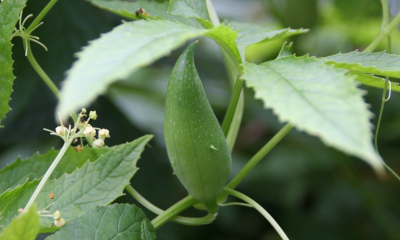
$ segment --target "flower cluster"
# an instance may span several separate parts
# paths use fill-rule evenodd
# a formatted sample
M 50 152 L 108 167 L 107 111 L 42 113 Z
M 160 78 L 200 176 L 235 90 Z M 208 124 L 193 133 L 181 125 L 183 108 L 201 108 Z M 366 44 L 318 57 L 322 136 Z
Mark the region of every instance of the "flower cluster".
M 67 129 L 63 124 L 60 116 L 60 121 L 61 125 L 56 127 L 55 132 L 47 129 L 43 130 L 49 131 L 51 135 L 55 135 L 61 137 L 65 142 L 70 141 L 71 143 L 74 139 L 79 138 L 86 137 L 88 140 L 93 141 L 92 146 L 94 148 L 99 148 L 105 146 L 105 138 L 109 138 L 110 136 L 109 130 L 97 128 L 92 126 L 88 121 L 97 119 L 97 115 L 96 111 L 90 111 L 89 116 L 86 114 L 87 110 L 83 107 L 80 113 L 79 112 L 78 118 L 73 128 L 72 129 L 70 124 Z M 88 117 L 86 121 L 85 117 Z M 96 139 L 96 133 L 98 134 Z

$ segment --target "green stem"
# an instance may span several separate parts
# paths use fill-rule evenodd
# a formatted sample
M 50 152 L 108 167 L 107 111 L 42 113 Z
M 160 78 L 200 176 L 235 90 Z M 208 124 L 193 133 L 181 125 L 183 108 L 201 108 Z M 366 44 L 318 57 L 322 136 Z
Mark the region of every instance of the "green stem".
M 28 210 L 34 202 L 36 199 L 38 195 L 54 170 L 60 161 L 70 145 L 73 139 L 74 138 L 70 138 L 67 142 L 65 142 L 63 146 L 53 162 L 44 175 L 41 180 L 39 184 L 30 198 L 27 204 L 24 209 L 24 212 L 28 211 Z
M 155 229 L 156 230 L 163 225 L 168 222 L 172 218 L 181 212 L 185 210 L 190 207 L 198 201 L 193 198 L 193 197 L 189 195 L 183 199 L 176 203 L 161 214 L 157 217 L 151 221 Z
M 243 114 L 244 106 L 244 97 L 243 90 L 242 90 L 233 118 L 232 122 L 230 126 L 228 134 L 226 138 L 230 151 L 232 152 L 240 127 Z
M 223 121 L 222 125 L 222 129 L 225 136 L 227 136 L 233 119 L 239 99 L 241 94 L 242 88 L 244 81 L 240 79 L 237 79 L 235 84 L 234 87 L 232 95 L 229 103 L 228 108 Z
M 398 13 L 394 19 L 388 25 L 382 29 L 376 38 L 371 43 L 363 52 L 366 52 L 375 50 L 377 46 L 381 43 L 383 39 L 390 35 L 393 30 L 396 29 L 396 28 L 400 22 L 400 13 Z
M 212 3 L 211 0 L 206 0 L 207 7 L 209 14 L 210 19 L 212 24 L 215 26 L 219 26 L 220 25 L 220 21 L 218 16 Z
M 381 30 L 382 30 L 388 25 L 389 21 L 389 9 L 387 0 L 381 0 L 382 9 L 383 15 L 382 19 Z
M 28 40 L 28 46 L 25 46 L 29 48 L 28 49 L 27 56 L 28 60 L 34 69 L 43 80 L 50 89 L 59 100 L 60 97 L 60 92 L 56 85 L 53 82 L 44 71 L 37 62 L 32 53 L 30 43 Z
M 253 156 L 239 172 L 227 185 L 226 187 L 233 189 L 241 182 L 244 178 L 256 165 L 260 160 L 264 158 L 265 155 L 269 153 L 272 148 L 276 146 L 276 145 L 283 137 L 287 135 L 287 134 L 293 127 L 294 126 L 289 123 L 287 123 L 268 143 Z
M 378 135 L 380 127 L 382 117 L 385 103 L 386 102 L 386 98 L 387 90 L 389 82 L 389 77 L 386 77 L 385 83 L 382 96 L 381 103 L 380 113 L 379 113 L 377 125 L 375 133 L 375 139 L 374 137 L 375 144 L 375 148 L 378 153 Z M 391 38 L 390 34 L 387 38 L 387 52 L 390 53 L 391 53 Z M 382 1 L 383 3 L 383 0 Z
M 43 18 L 49 11 L 54 5 L 58 0 L 51 0 L 46 6 L 34 20 L 30 25 L 26 31 L 28 33 L 30 33 L 34 28 Z
M 178 216 L 171 218 L 171 221 L 175 222 L 180 224 L 193 226 L 209 224 L 213 222 L 215 220 L 215 216 L 209 214 L 203 217 L 198 218 L 194 218 Z M 126 185 L 125 190 L 130 194 L 140 203 L 155 214 L 160 215 L 164 213 L 164 211 L 151 203 L 146 199 L 139 193 L 130 185 Z
M 283 240 L 289 240 L 285 233 L 279 225 L 267 211 L 260 205 L 255 201 L 249 197 L 245 195 L 244 194 L 229 188 L 225 187 L 224 192 L 231 195 L 236 197 L 246 202 L 251 205 L 265 217 L 278 233 Z

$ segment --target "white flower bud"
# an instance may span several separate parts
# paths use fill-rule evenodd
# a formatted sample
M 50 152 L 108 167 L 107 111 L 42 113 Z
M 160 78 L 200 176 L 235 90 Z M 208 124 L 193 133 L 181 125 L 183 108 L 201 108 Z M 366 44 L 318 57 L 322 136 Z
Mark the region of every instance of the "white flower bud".
M 93 144 L 93 148 L 99 148 L 104 146 L 104 140 L 100 139 L 98 139 L 94 141 Z
M 90 111 L 89 116 L 91 119 L 96 120 L 97 119 L 97 115 L 96 111 Z
M 86 108 L 82 108 L 81 111 L 82 113 L 86 113 L 87 112 Z
M 103 140 L 107 137 L 108 138 L 110 138 L 109 131 L 110 130 L 105 129 L 101 129 L 100 131 L 99 129 L 98 136 L 99 138 Z
M 65 219 L 64 218 L 60 218 L 56 220 L 54 220 L 54 225 L 58 228 L 59 228 L 65 225 Z
M 96 130 L 90 125 L 89 125 L 85 128 L 84 133 L 87 137 L 92 139 L 93 138 L 94 138 L 96 134 Z
M 55 127 L 57 128 L 55 129 L 57 134 L 63 135 L 65 131 L 69 130 L 65 127 L 63 126 L 57 126 L 59 127 Z

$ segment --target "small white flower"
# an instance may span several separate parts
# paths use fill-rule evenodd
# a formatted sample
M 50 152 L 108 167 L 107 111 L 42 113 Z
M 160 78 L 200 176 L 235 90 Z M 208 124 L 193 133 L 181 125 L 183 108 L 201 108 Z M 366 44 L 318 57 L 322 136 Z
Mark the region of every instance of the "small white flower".
M 101 129 L 100 131 L 99 129 L 98 136 L 100 139 L 105 140 L 105 138 L 110 138 L 109 131 L 110 130 L 105 129 Z
M 86 108 L 82 108 L 81 111 L 82 113 L 86 113 L 87 112 Z
M 93 148 L 99 148 L 104 146 L 104 140 L 100 139 L 98 139 L 94 141 L 93 144 Z
M 65 225 L 65 219 L 64 218 L 60 218 L 56 220 L 54 220 L 54 225 L 58 228 L 59 228 Z
M 96 130 L 90 125 L 89 125 L 85 128 L 84 133 L 87 137 L 93 139 L 96 134 Z
M 96 111 L 90 111 L 89 116 L 91 119 L 96 120 L 97 119 L 97 115 Z

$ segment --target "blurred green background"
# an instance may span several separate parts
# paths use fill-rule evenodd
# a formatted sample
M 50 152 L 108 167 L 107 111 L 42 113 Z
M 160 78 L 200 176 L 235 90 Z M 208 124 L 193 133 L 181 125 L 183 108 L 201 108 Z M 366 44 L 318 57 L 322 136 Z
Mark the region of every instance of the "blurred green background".
M 400 182 L 390 175 L 385 180 L 379 180 L 368 165 L 362 161 L 327 147 L 318 139 L 293 129 L 250 174 L 237 188 L 261 204 L 277 221 L 291 239 L 312 239 L 371 240 L 400 239 Z M 309 28 L 311 33 L 289 39 L 284 39 L 251 46 L 246 53 L 246 60 L 257 63 L 274 59 L 285 41 L 294 41 L 293 51 L 298 55 L 308 54 L 320 57 L 365 48 L 379 32 L 381 21 L 381 6 L 378 0 L 212 0 L 221 19 L 241 21 L 276 27 Z M 97 110 L 99 117 L 95 126 L 109 128 L 112 137 L 105 142 L 109 146 L 126 142 L 148 133 L 155 134 L 155 138 L 138 163 L 140 170 L 132 180 L 132 185 L 145 197 L 159 207 L 165 209 L 188 194 L 173 174 L 167 156 L 163 138 L 163 119 L 166 88 L 170 72 L 183 47 L 166 57 L 135 73 L 127 81 L 120 81 L 112 85 L 107 93 L 96 100 L 88 109 Z M 25 57 L 21 39 L 15 37 L 13 52 L 15 80 L 10 112 L 4 122 L 5 128 L 0 129 L 0 168 L 10 163 L 19 155 L 24 159 L 38 151 L 44 154 L 50 147 L 60 148 L 62 141 L 49 135 L 43 128 L 55 128 L 54 111 L 57 101 L 52 93 L 33 70 Z M 34 54 L 40 64 L 60 88 L 65 74 L 75 59 L 73 55 L 90 41 L 121 23 L 121 17 L 101 10 L 82 0 L 60 0 L 43 20 L 45 24 L 34 32 L 48 48 L 48 53 L 39 46 L 32 44 Z M 169 223 L 160 228 L 157 234 L 160 240 L 208 239 L 213 240 L 274 240 L 279 238 L 275 231 L 263 217 L 253 209 L 235 206 L 222 208 L 216 221 L 212 225 L 192 227 Z M 233 155 L 233 175 L 283 126 L 270 110 L 263 109 L 262 102 L 253 99 L 253 92 L 246 88 L 244 117 Z M 216 115 L 222 121 L 230 96 L 230 88 L 222 59 L 216 44 L 206 38 L 201 38 L 195 56 L 196 66 Z M 399 93 L 394 93 L 386 104 L 379 139 L 380 154 L 396 172 L 400 173 L 400 128 Z M 379 112 L 382 90 L 359 86 L 369 92 L 365 97 L 375 115 Z M 29 1 L 24 13 L 37 15 L 47 2 L 46 0 Z M 397 29 L 393 34 L 393 52 L 400 55 L 400 35 Z M 206 213 L 194 209 L 186 211 L 187 215 L 201 216 Z M 120 202 L 138 203 L 128 195 L 116 200 Z M 148 218 L 152 219 L 156 216 L 145 209 Z M 377 50 L 383 50 L 387 47 L 383 42 Z M 396 1 L 391 1 L 392 6 L 396 8 Z M 396 14 L 398 9 L 393 8 L 392 12 Z

